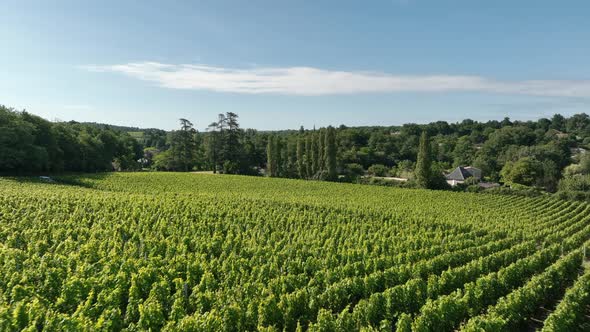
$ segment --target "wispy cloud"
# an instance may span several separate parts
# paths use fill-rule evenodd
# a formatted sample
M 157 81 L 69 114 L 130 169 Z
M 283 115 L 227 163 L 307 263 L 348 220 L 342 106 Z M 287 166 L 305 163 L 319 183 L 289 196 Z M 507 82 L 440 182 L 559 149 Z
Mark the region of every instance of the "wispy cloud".
M 243 69 L 225 68 L 204 65 L 178 64 L 167 64 L 155 62 L 141 62 L 104 66 L 84 66 L 86 70 L 97 72 L 110 72 L 121 73 L 137 79 L 153 82 L 162 87 L 177 89 L 203 90 L 249 94 L 276 94 L 313 96 L 318 95 L 412 92 L 477 92 L 539 96 L 590 98 L 590 80 L 536 80 L 502 81 L 479 76 L 463 75 L 398 75 L 374 72 L 350 71 L 334 71 L 308 67 L 279 67 Z

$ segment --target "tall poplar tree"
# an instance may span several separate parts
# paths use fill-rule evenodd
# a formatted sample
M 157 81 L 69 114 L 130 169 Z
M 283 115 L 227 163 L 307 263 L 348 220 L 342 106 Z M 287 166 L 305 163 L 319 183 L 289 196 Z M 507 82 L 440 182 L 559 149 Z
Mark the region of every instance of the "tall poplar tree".
M 296 152 L 297 146 L 297 142 L 292 140 L 287 139 L 285 153 L 285 176 L 292 178 L 297 177 L 298 172 L 297 167 L 297 157 Z
M 322 127 L 319 131 L 318 140 L 318 145 L 319 157 L 318 155 L 319 162 L 319 166 L 318 168 L 320 172 L 325 170 L 325 131 Z
M 306 174 L 307 178 L 309 178 L 313 176 L 312 167 L 312 152 L 311 154 L 312 148 L 311 139 L 310 135 L 307 135 L 305 144 L 306 150 L 305 154 L 306 166 Z
M 278 137 L 275 137 L 274 147 L 274 151 L 273 156 L 274 156 L 274 160 L 273 164 L 275 168 L 273 171 L 273 176 L 278 177 L 279 177 L 283 176 L 284 172 L 285 165 L 284 164 L 285 160 L 283 157 L 283 142 L 281 136 L 276 136 Z
M 431 150 L 430 139 L 428 134 L 426 130 L 424 130 L 421 136 L 415 171 L 415 175 L 416 181 L 419 186 L 423 188 L 430 188 L 432 184 L 432 169 Z
M 337 179 L 337 175 L 336 164 L 337 164 L 336 157 L 337 152 L 336 149 L 336 140 L 335 129 L 331 126 L 329 126 L 326 131 L 325 142 L 326 150 L 325 148 L 326 160 L 326 164 L 327 176 L 328 180 L 332 180 L 333 181 Z
M 317 141 L 318 136 L 316 132 L 314 131 L 311 135 L 311 144 L 312 149 L 311 153 L 312 163 L 312 176 L 315 176 L 319 170 L 319 152 L 318 139 Z
M 305 151 L 304 141 L 301 135 L 302 134 L 300 134 L 297 139 L 297 146 L 296 150 L 297 158 L 297 168 L 298 174 L 300 178 L 306 178 L 306 168 L 304 156 L 304 149 Z
M 275 140 L 273 135 L 269 135 L 268 139 L 267 148 L 267 167 L 266 172 L 269 177 L 271 177 L 275 176 L 274 172 L 276 167 L 275 164 Z

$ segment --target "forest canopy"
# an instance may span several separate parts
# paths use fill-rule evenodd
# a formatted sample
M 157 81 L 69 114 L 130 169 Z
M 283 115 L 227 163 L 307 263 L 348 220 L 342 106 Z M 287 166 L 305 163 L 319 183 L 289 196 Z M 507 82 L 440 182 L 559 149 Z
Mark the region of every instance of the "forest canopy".
M 148 169 L 170 171 L 208 171 L 238 174 L 354 182 L 365 176 L 406 178 L 415 183 L 426 183 L 414 174 L 429 174 L 436 177 L 458 166 L 471 166 L 481 169 L 485 181 L 534 187 L 553 192 L 558 190 L 580 192 L 589 185 L 588 156 L 585 152 L 590 148 L 590 117 L 585 114 L 577 114 L 570 117 L 559 115 L 534 121 L 512 121 L 508 118 L 498 121 L 480 122 L 468 119 L 455 123 L 440 121 L 424 124 L 406 124 L 399 126 L 349 127 L 345 126 L 294 130 L 262 131 L 241 128 L 238 114 L 231 112 L 221 114 L 202 132 L 197 131 L 189 119 L 179 119 L 179 129 L 171 131 L 112 126 L 93 123 L 51 122 L 26 112 L 0 106 L 0 173 L 66 172 L 87 172 Z M 426 149 L 429 169 L 416 173 L 421 137 L 424 133 L 430 146 Z M 440 183 L 439 177 L 434 182 Z

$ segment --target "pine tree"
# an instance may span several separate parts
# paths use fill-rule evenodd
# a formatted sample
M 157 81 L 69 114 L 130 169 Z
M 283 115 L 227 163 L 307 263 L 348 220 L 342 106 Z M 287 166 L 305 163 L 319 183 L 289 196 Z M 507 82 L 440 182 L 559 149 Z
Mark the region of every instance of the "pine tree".
M 241 140 L 243 132 L 240 128 L 237 114 L 232 112 L 227 112 L 224 117 L 225 129 L 223 139 L 223 143 L 221 152 L 223 160 L 224 172 L 229 173 L 238 173 L 238 167 L 241 157 L 242 157 L 243 147 Z
M 337 152 L 336 149 L 336 137 L 335 130 L 332 126 L 328 126 L 326 134 L 325 141 L 326 169 L 328 174 L 327 175 L 328 180 L 332 180 L 332 181 L 337 179 L 337 175 L 336 164 L 337 164 L 336 157 Z
M 430 141 L 428 133 L 424 130 L 421 136 L 415 172 L 416 181 L 419 186 L 423 188 L 430 188 L 432 184 L 432 173 L 431 166 L 432 166 Z
M 198 147 L 195 140 L 196 131 L 193 127 L 193 125 L 189 120 L 180 118 L 181 129 L 177 131 L 173 131 L 171 134 L 171 144 L 170 150 L 175 161 L 176 166 L 179 170 L 188 171 L 196 164 L 196 153 Z

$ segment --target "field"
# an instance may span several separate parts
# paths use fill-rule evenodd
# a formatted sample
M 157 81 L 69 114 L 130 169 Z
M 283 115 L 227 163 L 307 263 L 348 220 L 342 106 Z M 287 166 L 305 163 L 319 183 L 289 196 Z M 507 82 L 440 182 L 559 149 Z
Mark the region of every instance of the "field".
M 30 179 L 0 179 L 0 330 L 95 331 L 214 331 L 277 330 L 353 331 L 357 330 L 402 331 L 512 331 L 523 330 L 566 331 L 587 330 L 590 275 L 583 266 L 590 237 L 590 205 L 544 197 L 534 198 L 402 189 L 309 181 L 183 173 L 121 173 L 62 177 L 55 183 L 43 183 Z

